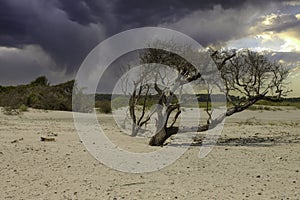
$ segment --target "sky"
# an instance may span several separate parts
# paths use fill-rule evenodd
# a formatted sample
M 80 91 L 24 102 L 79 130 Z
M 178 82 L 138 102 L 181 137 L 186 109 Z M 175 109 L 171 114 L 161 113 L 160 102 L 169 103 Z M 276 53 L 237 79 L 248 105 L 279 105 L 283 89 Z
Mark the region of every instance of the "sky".
M 63 82 L 74 78 L 83 60 L 94 47 L 102 41 L 119 32 L 134 28 L 149 26 L 170 28 L 181 32 L 193 38 L 204 46 L 212 45 L 230 48 L 249 48 L 256 51 L 267 51 L 271 57 L 286 65 L 291 69 L 289 78 L 290 86 L 293 91 L 289 96 L 300 96 L 300 0 L 201 0 L 166 0 L 162 1 L 156 0 L 149 1 L 143 0 L 0 0 L 0 85 L 9 85 L 24 84 L 34 80 L 37 76 L 46 75 L 52 84 Z

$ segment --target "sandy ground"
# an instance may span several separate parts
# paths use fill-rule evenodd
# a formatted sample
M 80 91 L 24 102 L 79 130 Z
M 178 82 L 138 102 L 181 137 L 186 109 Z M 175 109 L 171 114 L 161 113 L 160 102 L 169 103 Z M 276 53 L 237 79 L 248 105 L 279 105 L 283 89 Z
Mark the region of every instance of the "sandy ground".
M 200 146 L 191 146 L 185 154 L 173 164 L 161 170 L 152 173 L 134 174 L 115 171 L 102 164 L 89 154 L 79 139 L 75 129 L 71 112 L 31 110 L 19 116 L 9 116 L 0 114 L 0 199 L 115 199 L 207 199 L 300 199 L 300 110 L 268 111 L 246 111 L 226 119 L 225 126 L 218 144 L 207 157 L 201 159 L 197 157 Z M 109 137 L 121 147 L 133 151 L 154 151 L 161 147 L 148 147 L 146 138 L 132 138 L 121 133 L 113 122 L 112 116 L 101 114 L 99 120 Z M 39 140 L 42 136 L 55 138 L 55 142 L 43 142 Z

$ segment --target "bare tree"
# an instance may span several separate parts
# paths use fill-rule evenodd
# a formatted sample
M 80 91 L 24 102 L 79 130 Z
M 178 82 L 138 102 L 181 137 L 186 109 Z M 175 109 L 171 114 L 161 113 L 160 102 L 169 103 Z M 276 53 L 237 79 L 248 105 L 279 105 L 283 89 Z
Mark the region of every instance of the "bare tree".
M 221 77 L 225 85 L 224 92 L 226 95 L 229 106 L 225 116 L 229 116 L 235 113 L 243 111 L 260 100 L 275 101 L 281 101 L 284 96 L 289 92 L 287 85 L 286 79 L 288 75 L 288 70 L 278 62 L 270 62 L 263 53 L 255 52 L 246 49 L 238 51 L 234 50 L 228 51 L 210 51 L 212 57 L 221 73 Z
M 208 117 L 206 123 L 195 127 L 181 131 L 182 132 L 194 130 L 201 132 L 215 127 L 224 120 L 225 117 L 245 110 L 260 100 L 279 101 L 289 92 L 286 86 L 286 79 L 289 71 L 279 63 L 270 61 L 261 53 L 255 52 L 248 50 L 215 50 L 211 49 L 207 51 L 220 72 L 222 84 L 217 80 L 212 77 L 206 88 L 207 94 L 206 106 L 205 110 Z M 205 84 L 205 77 L 207 73 L 210 73 L 207 66 L 200 68 L 188 62 L 180 56 L 172 52 L 159 49 L 149 48 L 140 54 L 141 63 L 157 63 L 168 66 L 177 71 L 178 74 L 170 88 L 158 84 L 159 80 L 163 82 L 167 80 L 168 75 L 161 73 L 157 69 L 157 73 L 151 76 L 155 79 L 154 84 L 149 84 L 146 80 L 150 73 L 146 72 L 140 77 L 139 81 L 134 82 L 134 89 L 131 93 L 129 104 L 130 116 L 133 123 L 132 132 L 132 136 L 136 136 L 141 127 L 146 125 L 155 112 L 157 115 L 155 135 L 150 139 L 149 144 L 155 146 L 161 146 L 171 136 L 179 132 L 179 127 L 175 124 L 182 111 L 181 106 L 183 99 L 175 95 L 175 92 L 181 89 L 186 84 L 193 82 L 199 84 Z M 212 119 L 212 110 L 209 109 L 210 98 L 209 97 L 212 93 L 213 87 L 217 87 L 219 91 L 223 92 L 226 97 L 228 104 L 226 113 Z M 171 46 L 170 50 L 175 49 L 188 52 L 192 57 L 201 53 L 192 51 L 191 47 L 178 47 L 171 42 L 165 45 Z M 152 111 L 146 114 L 147 102 L 151 96 L 155 96 L 156 106 Z M 138 105 L 141 111 L 138 117 L 137 112 Z M 206 69 L 200 72 L 199 69 Z M 214 86 L 210 85 L 212 82 Z

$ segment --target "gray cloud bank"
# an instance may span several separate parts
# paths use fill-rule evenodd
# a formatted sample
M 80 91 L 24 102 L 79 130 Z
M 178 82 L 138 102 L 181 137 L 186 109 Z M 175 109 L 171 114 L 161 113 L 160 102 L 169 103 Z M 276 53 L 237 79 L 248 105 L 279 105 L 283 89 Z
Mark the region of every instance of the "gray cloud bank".
M 44 74 L 49 75 L 50 80 L 55 83 L 73 77 L 85 57 L 99 42 L 116 33 L 132 28 L 147 26 L 160 26 L 174 29 L 182 32 L 194 38 L 204 45 L 221 43 L 236 38 L 251 34 L 249 27 L 254 26 L 260 16 L 269 12 L 280 6 L 282 1 L 276 0 L 254 0 L 250 1 L 230 0 L 206 0 L 202 1 L 190 0 L 169 0 L 161 1 L 131 0 L 114 0 L 108 1 L 100 0 L 0 0 L 0 84 L 15 84 L 28 82 L 38 75 Z M 275 27 L 272 29 L 280 31 L 286 27 Z

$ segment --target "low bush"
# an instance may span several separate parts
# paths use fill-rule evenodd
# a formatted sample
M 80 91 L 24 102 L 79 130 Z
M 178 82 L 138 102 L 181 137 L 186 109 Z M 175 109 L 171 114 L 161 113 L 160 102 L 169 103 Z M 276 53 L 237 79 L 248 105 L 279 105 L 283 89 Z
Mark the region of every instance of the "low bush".
M 24 112 L 28 111 L 28 107 L 26 105 L 22 104 L 19 108 L 19 111 Z
M 100 109 L 98 110 L 102 113 L 103 113 L 107 114 L 112 112 L 111 103 L 110 101 L 97 101 L 96 103 L 96 107 Z
M 8 115 L 17 115 L 21 114 L 19 110 L 11 107 L 9 106 L 5 106 L 7 107 L 4 107 L 1 109 L 3 113 L 3 114 Z

